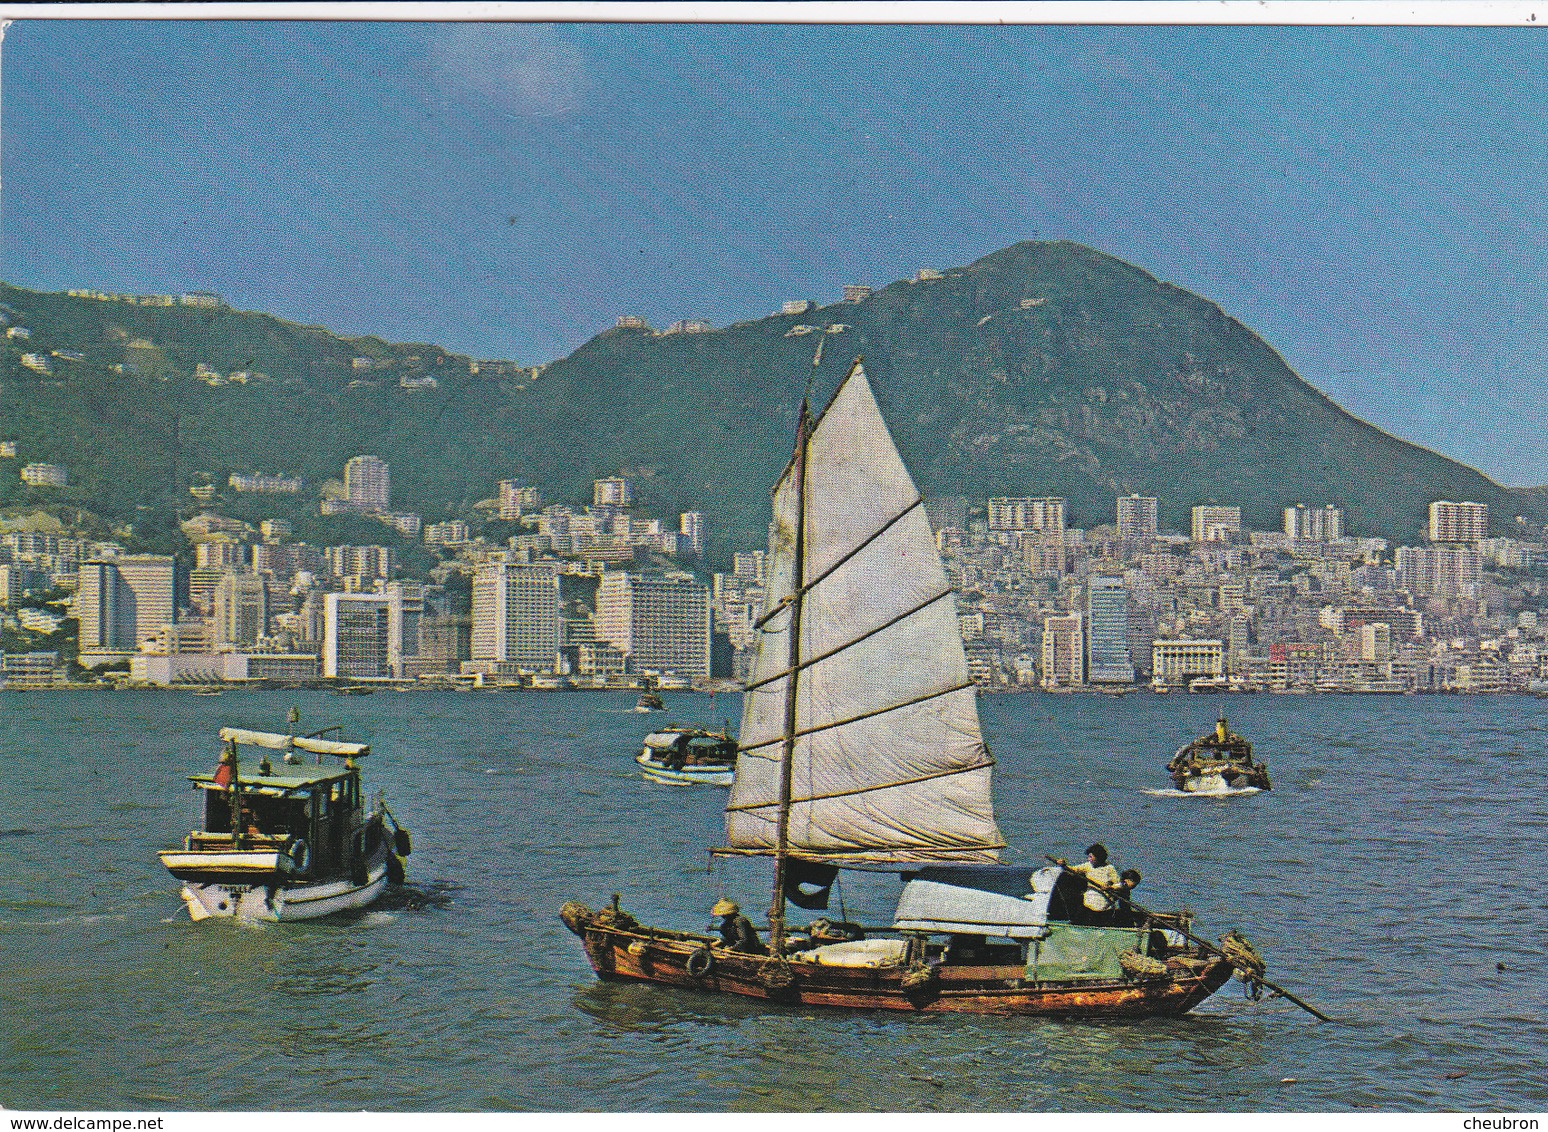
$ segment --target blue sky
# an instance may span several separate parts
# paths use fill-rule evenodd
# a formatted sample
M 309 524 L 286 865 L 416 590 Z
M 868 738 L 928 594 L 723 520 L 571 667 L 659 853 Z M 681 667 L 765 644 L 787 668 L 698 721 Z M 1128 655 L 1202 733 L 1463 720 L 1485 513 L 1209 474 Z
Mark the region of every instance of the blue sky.
M 1548 483 L 1548 43 L 1541 29 L 960 28 L 17 22 L 3 40 L 1 278 L 28 287 L 139 291 L 218 290 L 233 304 L 347 332 L 436 342 L 470 354 L 539 363 L 567 353 L 623 312 L 726 323 L 771 312 L 786 297 L 834 298 L 844 281 L 889 282 L 924 266 L 957 266 L 1025 237 L 1085 242 L 1212 299 L 1262 335 L 1303 376 L 1359 416 L 1513 483 Z

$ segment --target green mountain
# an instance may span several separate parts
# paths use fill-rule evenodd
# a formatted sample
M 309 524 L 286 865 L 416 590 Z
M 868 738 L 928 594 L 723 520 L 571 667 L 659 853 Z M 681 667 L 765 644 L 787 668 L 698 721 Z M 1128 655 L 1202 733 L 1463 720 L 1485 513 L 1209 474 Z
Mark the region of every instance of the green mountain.
M 1544 494 L 1512 491 L 1463 466 L 1358 421 L 1296 376 L 1267 344 L 1212 303 L 1111 257 L 1074 244 L 1024 242 L 923 282 L 897 282 L 860 301 L 760 319 L 705 333 L 657 335 L 641 329 L 610 329 L 539 373 L 508 364 L 476 364 L 437 347 L 345 338 L 258 314 L 219 309 L 138 306 L 0 287 L 0 312 L 32 333 L 0 351 L 0 439 L 17 439 L 19 458 L 67 464 L 69 488 L 31 488 L 0 474 L 0 505 L 60 499 L 120 519 L 192 504 L 187 486 L 240 471 L 292 472 L 308 479 L 306 495 L 294 501 L 228 496 L 232 508 L 273 514 L 315 512 L 316 486 L 359 452 L 379 453 L 392 464 L 394 505 L 439 519 L 489 495 L 497 478 L 527 478 L 553 499 L 585 500 L 593 478 L 622 472 L 635 480 L 642 509 L 664 516 L 695 507 L 708 513 L 712 557 L 764 543 L 769 489 L 789 455 L 798 405 L 807 392 L 820 407 L 854 357 L 862 354 L 898 443 L 925 495 L 1063 495 L 1075 526 L 1112 523 L 1114 495 L 1136 492 L 1160 497 L 1164 525 L 1185 530 L 1188 508 L 1200 502 L 1239 503 L 1250 526 L 1277 530 L 1284 505 L 1342 505 L 1351 533 L 1415 538 L 1433 498 L 1487 502 L 1497 526 L 1548 511 Z M 48 376 L 20 365 L 26 353 L 76 352 L 82 359 L 54 358 Z M 193 376 L 199 364 L 223 376 L 247 374 L 245 384 L 210 384 Z M 435 388 L 404 389 L 399 381 L 430 376 Z

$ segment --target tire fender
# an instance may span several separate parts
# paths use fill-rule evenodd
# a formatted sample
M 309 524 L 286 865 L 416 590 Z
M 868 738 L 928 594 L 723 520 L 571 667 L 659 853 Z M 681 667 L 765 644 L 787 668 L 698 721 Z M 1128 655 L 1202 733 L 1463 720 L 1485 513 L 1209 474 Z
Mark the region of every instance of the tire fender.
M 692 978 L 703 978 L 710 973 L 714 965 L 714 958 L 709 948 L 700 946 L 688 955 L 685 965 L 685 970 Z

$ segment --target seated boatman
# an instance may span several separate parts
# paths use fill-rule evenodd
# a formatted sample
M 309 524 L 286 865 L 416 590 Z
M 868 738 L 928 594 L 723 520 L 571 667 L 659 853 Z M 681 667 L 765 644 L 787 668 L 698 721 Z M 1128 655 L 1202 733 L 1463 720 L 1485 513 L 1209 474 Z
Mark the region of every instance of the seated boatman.
M 1077 921 L 1072 915 L 1072 922 L 1094 925 L 1109 923 L 1116 902 L 1103 889 L 1114 891 L 1119 889 L 1120 879 L 1118 871 L 1108 863 L 1108 852 L 1102 844 L 1097 843 L 1087 847 L 1087 862 L 1073 865 L 1061 858 L 1056 862 L 1071 872 L 1082 875 L 1088 883 L 1082 898 L 1081 916 Z
M 1144 922 L 1144 916 L 1135 910 L 1131 903 L 1134 890 L 1143 879 L 1139 870 L 1130 868 L 1122 872 L 1118 889 L 1112 919 L 1113 926 L 1123 927 L 1138 927 Z
M 749 919 L 740 913 L 739 904 L 723 897 L 711 908 L 711 914 L 722 918 L 718 930 L 721 937 L 722 946 L 734 951 L 760 955 L 766 954 L 766 949 Z

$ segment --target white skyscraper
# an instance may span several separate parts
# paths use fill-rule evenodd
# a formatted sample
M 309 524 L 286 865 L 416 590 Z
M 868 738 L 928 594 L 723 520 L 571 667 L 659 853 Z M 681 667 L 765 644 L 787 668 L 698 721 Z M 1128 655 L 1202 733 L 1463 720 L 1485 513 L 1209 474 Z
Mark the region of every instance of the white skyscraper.
M 1118 536 L 1122 539 L 1138 539 L 1156 536 L 1158 532 L 1158 500 L 1154 497 L 1143 497 L 1137 494 L 1116 499 L 1116 523 Z
M 1290 539 L 1313 541 L 1335 541 L 1342 538 L 1342 511 L 1329 505 L 1321 508 L 1307 508 L 1298 504 L 1284 509 L 1284 532 Z
M 1242 529 L 1241 508 L 1236 506 L 1203 505 L 1192 507 L 1192 540 L 1196 542 L 1215 541 L 1227 541 L 1241 534 Z
M 389 507 L 390 487 L 389 467 L 386 462 L 374 455 L 361 455 L 348 460 L 344 467 L 344 482 L 346 499 L 353 509 L 365 511 L 374 510 L 386 511 Z
M 595 637 L 613 644 L 628 657 L 634 671 L 672 672 L 691 677 L 710 676 L 711 619 L 708 588 L 682 575 L 637 574 L 611 572 L 604 574 L 596 597 Z
M 1428 538 L 1433 543 L 1452 543 L 1475 542 L 1486 537 L 1488 533 L 1488 505 L 1472 502 L 1435 501 L 1430 504 L 1429 511 Z
M 328 593 L 325 598 L 325 620 L 323 650 L 323 673 L 324 677 L 357 680 L 386 680 L 402 675 L 402 628 L 401 604 L 395 595 Z
M 268 629 L 268 608 L 267 591 L 264 579 L 256 574 L 233 574 L 226 575 L 216 586 L 213 597 L 214 636 L 216 644 L 245 648 L 255 646 L 260 638 Z
M 554 566 L 543 564 L 490 563 L 481 568 L 475 576 L 472 589 L 472 660 L 494 662 L 551 670 L 555 667 L 560 645 L 560 581 Z
M 122 555 L 109 559 L 83 562 L 79 570 L 75 609 L 80 628 L 79 646 L 82 664 L 100 663 L 135 651 L 141 641 L 156 638 L 164 626 L 175 622 L 175 559 L 169 556 Z

